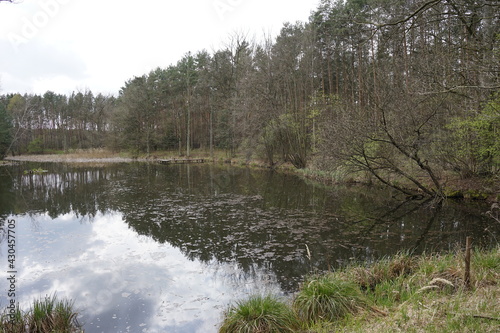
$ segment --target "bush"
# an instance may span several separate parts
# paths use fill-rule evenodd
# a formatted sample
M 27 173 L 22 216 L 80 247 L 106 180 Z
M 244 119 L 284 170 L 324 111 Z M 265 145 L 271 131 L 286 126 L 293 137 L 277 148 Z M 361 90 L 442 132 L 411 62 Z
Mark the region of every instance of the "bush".
M 450 147 L 453 152 L 452 164 L 456 170 L 460 171 L 463 177 L 486 174 L 493 174 L 498 172 L 500 168 L 500 93 L 498 93 L 487 103 L 486 103 L 482 110 L 466 118 L 461 118 L 453 119 L 448 127 L 452 132 L 453 143 Z
M 28 149 L 28 153 L 33 154 L 39 154 L 43 153 L 43 143 L 41 138 L 37 138 L 35 139 L 29 143 L 27 149 Z

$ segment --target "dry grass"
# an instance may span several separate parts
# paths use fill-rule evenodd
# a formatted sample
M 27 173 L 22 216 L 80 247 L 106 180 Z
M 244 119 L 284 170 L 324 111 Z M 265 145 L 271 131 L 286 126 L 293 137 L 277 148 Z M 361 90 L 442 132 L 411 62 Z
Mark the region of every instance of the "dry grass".
M 352 267 L 344 272 L 349 278 L 353 280 L 364 290 L 375 290 L 378 285 L 387 281 L 392 281 L 398 278 L 407 276 L 413 273 L 418 267 L 417 258 L 407 254 L 399 254 L 394 257 L 380 260 L 369 267 L 357 266 Z
M 34 155 L 24 155 L 12 157 L 8 157 L 8 160 L 13 161 L 47 162 L 79 163 L 105 163 L 128 162 L 135 160 L 122 154 L 117 154 L 101 149 L 93 149 L 89 150 L 73 151 L 66 154 L 56 154 Z
M 391 309 L 389 316 L 365 322 L 360 329 L 350 330 L 357 326 L 353 324 L 347 331 L 380 333 L 384 332 L 438 332 L 442 333 L 449 332 L 499 332 L 500 326 L 499 310 L 500 306 L 500 296 L 498 286 L 482 288 L 470 292 L 461 291 L 451 296 L 440 290 L 428 290 L 428 294 L 403 303 Z
M 372 303 L 372 308 L 336 321 L 321 322 L 309 327 L 304 331 L 309 333 L 346 332 L 371 332 L 375 333 L 396 332 L 434 332 L 438 333 L 465 332 L 500 332 L 500 247 L 489 251 L 473 251 L 471 266 L 472 287 L 468 290 L 464 285 L 464 255 L 458 251 L 450 254 L 413 257 L 402 255 L 376 263 L 369 267 L 350 267 L 340 272 L 333 273 L 343 278 L 352 280 L 362 287 L 367 298 Z M 373 308 L 383 310 L 373 313 Z M 383 311 L 386 315 L 380 315 Z

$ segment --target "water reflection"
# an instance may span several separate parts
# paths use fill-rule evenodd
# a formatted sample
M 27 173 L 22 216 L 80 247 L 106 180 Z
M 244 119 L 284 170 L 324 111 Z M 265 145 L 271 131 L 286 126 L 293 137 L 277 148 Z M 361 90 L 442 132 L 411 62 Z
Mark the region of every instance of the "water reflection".
M 295 291 L 303 276 L 312 270 L 332 269 L 351 259 L 371 260 L 405 249 L 416 251 L 449 249 L 468 236 L 487 246 L 500 232 L 482 213 L 487 208 L 478 203 L 465 205 L 448 202 L 443 206 L 436 206 L 431 202 L 402 202 L 393 199 L 391 193 L 362 188 L 339 188 L 335 190 L 310 185 L 293 176 L 245 169 L 197 165 L 162 166 L 143 164 L 128 164 L 94 168 L 49 164 L 42 167 L 50 173 L 23 175 L 26 166 L 0 168 L 0 217 L 10 216 L 18 221 L 19 246 L 21 293 L 23 302 L 53 292 L 75 299 L 83 311 L 87 332 L 158 332 L 213 332 L 220 318 L 221 312 L 229 302 L 250 293 L 260 292 L 287 293 Z M 2 241 L 2 259 L 5 263 L 5 242 Z M 306 254 L 306 244 L 312 254 L 311 260 Z M 7 298 L 0 298 L 4 305 Z
M 160 245 L 149 237 L 138 235 L 122 221 L 122 214 L 110 213 L 106 215 L 98 214 L 90 224 L 79 224 L 76 216 L 66 215 L 53 219 L 46 215 L 35 216 L 36 226 L 28 216 L 18 216 L 18 233 L 23 235 L 19 245 L 22 262 L 18 263 L 22 298 L 24 305 L 31 299 L 57 291 L 59 296 L 75 299 L 82 312 L 87 332 L 138 332 L 142 326 L 152 332 L 159 332 L 170 327 L 167 331 L 198 332 L 213 332 L 220 315 L 220 310 L 236 295 L 242 297 L 247 293 L 267 289 L 273 292 L 273 278 L 269 276 L 268 284 L 264 284 L 238 272 L 232 264 L 204 263 L 197 261 L 186 261 L 184 255 L 177 249 L 169 245 Z M 266 274 L 260 268 L 259 275 Z

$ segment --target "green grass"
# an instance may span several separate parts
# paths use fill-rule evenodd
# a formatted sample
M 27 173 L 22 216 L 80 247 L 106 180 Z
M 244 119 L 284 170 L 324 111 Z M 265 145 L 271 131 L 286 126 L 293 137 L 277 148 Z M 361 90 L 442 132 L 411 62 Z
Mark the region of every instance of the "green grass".
M 439 333 L 472 332 L 500 332 L 500 246 L 490 250 L 473 250 L 471 261 L 471 288 L 466 288 L 464 282 L 464 254 L 460 249 L 450 253 L 414 256 L 403 254 L 381 260 L 368 266 L 360 264 L 344 268 L 334 272 L 309 277 L 304 283 L 293 299 L 292 309 L 300 328 L 294 331 L 306 333 L 359 332 L 381 333 L 392 332 L 434 332 Z M 247 302 L 241 302 L 227 311 L 222 332 L 290 332 L 259 325 L 256 319 L 271 313 L 253 298 Z M 239 322 L 241 326 L 226 326 L 232 322 Z
M 342 280 L 334 274 L 326 274 L 309 277 L 305 282 L 303 286 L 295 298 L 293 303 L 293 307 L 298 317 L 302 321 L 308 323 L 315 323 L 319 321 L 334 321 L 347 315 L 355 313 L 362 309 L 367 308 L 367 302 L 358 285 L 351 281 Z
M 6 309 L 0 317 L 0 333 L 15 332 L 25 332 L 25 319 L 22 311 L 18 304 L 13 312 L 8 314 Z
M 473 251 L 471 266 L 472 289 L 466 289 L 464 283 L 464 254 L 460 251 L 438 255 L 425 255 L 413 257 L 406 254 L 385 259 L 368 267 L 359 266 L 347 268 L 332 274 L 339 278 L 354 281 L 361 286 L 374 309 L 381 309 L 375 312 L 365 311 L 336 322 L 322 321 L 309 328 L 308 332 L 393 332 L 437 332 L 441 333 L 462 332 L 500 332 L 500 246 L 492 250 Z
M 45 170 L 40 168 L 35 168 L 28 170 L 24 170 L 24 173 L 25 175 L 30 174 L 41 174 L 49 172 L 47 171 L 49 170 Z
M 58 300 L 55 294 L 51 297 L 46 297 L 43 299 L 33 301 L 32 308 L 26 311 L 21 310 L 18 305 L 13 316 L 11 316 L 6 312 L 1 315 L 0 326 L 0 333 L 23 333 L 27 332 L 34 333 L 70 333 L 83 332 L 80 325 L 77 320 L 77 314 L 73 308 L 73 303 L 67 300 Z
M 272 332 L 278 333 L 285 332 L 296 332 L 298 327 L 298 323 L 290 307 L 271 296 L 253 296 L 246 300 L 237 302 L 236 306 L 231 306 L 227 311 L 223 322 L 219 330 L 220 333 L 253 333 L 257 332 L 261 333 Z
M 65 151 L 64 150 L 48 149 L 44 149 L 44 154 L 50 154 L 61 155 L 65 154 Z
M 326 171 L 315 168 L 306 168 L 302 169 L 298 169 L 294 170 L 297 174 L 307 179 L 311 179 L 315 181 L 326 183 L 334 184 L 342 182 L 347 182 L 348 178 L 348 172 L 342 168 L 338 168 L 332 171 Z

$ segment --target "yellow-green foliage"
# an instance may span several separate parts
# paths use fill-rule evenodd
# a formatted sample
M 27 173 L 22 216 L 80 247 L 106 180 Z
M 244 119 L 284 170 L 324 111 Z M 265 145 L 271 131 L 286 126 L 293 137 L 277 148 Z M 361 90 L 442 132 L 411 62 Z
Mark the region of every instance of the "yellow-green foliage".
M 467 118 L 458 118 L 453 120 L 448 127 L 453 133 L 455 149 L 458 159 L 467 164 L 469 171 L 473 173 L 488 172 L 493 172 L 500 167 L 500 93 L 497 93 L 484 107 L 481 111 Z

